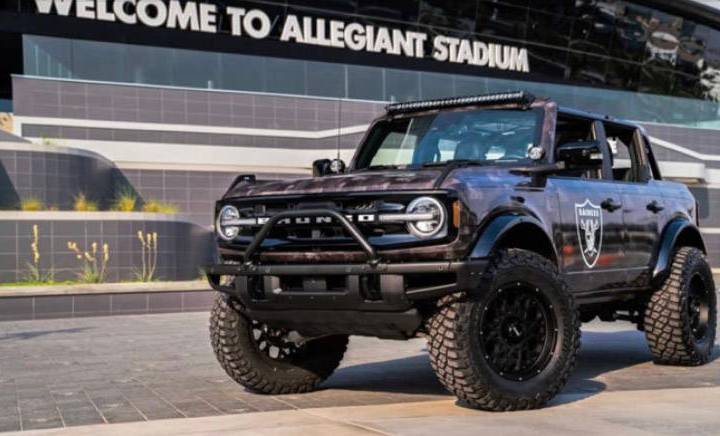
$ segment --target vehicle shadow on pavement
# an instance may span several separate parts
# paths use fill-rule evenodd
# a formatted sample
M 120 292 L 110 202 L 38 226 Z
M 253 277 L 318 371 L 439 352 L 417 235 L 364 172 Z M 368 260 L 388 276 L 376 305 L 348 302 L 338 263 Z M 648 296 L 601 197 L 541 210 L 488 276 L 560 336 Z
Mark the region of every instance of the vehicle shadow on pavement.
M 80 333 L 92 329 L 88 327 L 81 327 L 79 328 L 74 328 L 54 330 L 31 331 L 10 333 L 4 334 L 0 334 L 0 341 L 7 340 L 28 340 L 33 339 L 39 337 L 58 334 L 67 334 Z
M 608 332 L 584 331 L 583 342 L 576 367 L 567 385 L 558 397 L 550 403 L 550 407 L 582 400 L 607 390 L 644 390 L 720 386 L 720 366 L 716 360 L 702 367 L 688 368 L 654 365 L 643 334 L 637 331 L 616 331 Z M 355 365 L 339 369 L 333 377 L 325 384 L 324 388 L 413 395 L 450 396 L 437 380 L 432 370 L 427 353 L 410 357 L 386 361 Z M 720 352 L 720 347 L 716 346 L 715 360 Z

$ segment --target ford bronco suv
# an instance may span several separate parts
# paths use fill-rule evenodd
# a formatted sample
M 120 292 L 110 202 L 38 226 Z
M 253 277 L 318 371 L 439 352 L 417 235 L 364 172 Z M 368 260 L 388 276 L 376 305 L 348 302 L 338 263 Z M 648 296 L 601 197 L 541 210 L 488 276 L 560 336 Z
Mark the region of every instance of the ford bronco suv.
M 393 104 L 373 123 L 347 169 L 341 160 L 315 161 L 313 178 L 260 182 L 251 175 L 239 176 L 216 206 L 216 227 L 220 262 L 207 268 L 210 282 L 219 293 L 211 317 L 212 346 L 222 366 L 233 379 L 251 390 L 269 395 L 312 391 L 339 366 L 351 334 L 396 339 L 427 337 L 430 361 L 442 384 L 468 406 L 491 410 L 529 409 L 542 406 L 562 389 L 573 369 L 580 344 L 580 324 L 594 319 L 631 321 L 644 331 L 656 364 L 697 366 L 709 361 L 716 333 L 716 292 L 698 225 L 697 203 L 685 185 L 663 181 L 646 135 L 640 126 L 604 116 L 559 107 L 555 102 L 519 92 Z

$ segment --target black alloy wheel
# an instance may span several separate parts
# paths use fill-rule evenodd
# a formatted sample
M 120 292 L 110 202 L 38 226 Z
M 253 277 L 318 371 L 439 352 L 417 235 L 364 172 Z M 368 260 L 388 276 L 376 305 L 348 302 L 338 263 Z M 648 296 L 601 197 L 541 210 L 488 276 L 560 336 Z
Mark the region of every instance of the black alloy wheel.
M 715 291 L 705 283 L 703 278 L 700 274 L 696 274 L 691 278 L 688 295 L 688 314 L 693 335 L 697 341 L 702 341 L 707 339 L 710 321 L 711 303 L 712 298 L 710 293 Z
M 481 287 L 475 291 L 454 294 L 444 297 L 437 302 L 437 310 L 428 320 L 428 340 L 431 364 L 441 383 L 465 405 L 491 411 L 527 410 L 541 407 L 553 398 L 565 385 L 573 369 L 580 344 L 580 317 L 575 301 L 555 263 L 539 254 L 520 249 L 508 249 L 496 253 L 484 275 Z
M 254 392 L 266 394 L 283 394 L 309 392 L 315 389 L 330 376 L 340 363 L 347 348 L 348 335 L 335 335 L 316 338 L 304 338 L 297 333 L 273 327 L 249 318 L 244 314 L 241 304 L 224 295 L 218 294 L 211 315 L 210 323 L 211 343 L 218 361 L 229 376 L 238 383 Z
M 290 332 L 280 329 L 275 329 L 270 327 L 266 324 L 252 320 L 250 325 L 252 338 L 258 350 L 262 352 L 267 357 L 274 360 L 288 360 L 301 349 L 302 342 L 294 341 L 290 336 Z
M 518 381 L 527 380 L 542 372 L 551 358 L 557 339 L 557 323 L 551 305 L 538 288 L 526 283 L 518 282 L 514 285 L 498 290 L 488 303 L 481 318 L 480 341 L 481 350 L 487 363 L 498 375 L 509 380 Z
M 696 247 L 682 247 L 676 251 L 668 274 L 652 295 L 645 310 L 644 323 L 645 335 L 655 363 L 667 365 L 696 366 L 708 363 L 712 358 L 717 325 L 717 294 L 711 269 L 703 252 Z

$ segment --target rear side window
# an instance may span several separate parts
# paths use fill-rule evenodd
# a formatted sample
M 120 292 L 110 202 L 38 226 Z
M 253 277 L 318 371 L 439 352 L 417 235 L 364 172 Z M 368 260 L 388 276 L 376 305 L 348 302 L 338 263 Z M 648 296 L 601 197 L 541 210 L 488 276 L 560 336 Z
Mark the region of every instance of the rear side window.
M 638 142 L 643 140 L 637 129 L 632 127 L 606 122 L 604 125 L 609 148 L 611 153 L 613 177 L 616 181 L 641 183 L 650 180 L 652 177 L 645 152 L 645 144 Z

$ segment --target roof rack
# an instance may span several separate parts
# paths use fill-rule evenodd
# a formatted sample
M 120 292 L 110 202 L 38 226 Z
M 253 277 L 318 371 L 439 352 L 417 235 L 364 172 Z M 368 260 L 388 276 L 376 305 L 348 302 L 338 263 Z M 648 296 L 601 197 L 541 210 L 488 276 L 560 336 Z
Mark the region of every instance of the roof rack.
M 387 113 L 392 114 L 404 113 L 455 107 L 495 104 L 509 104 L 516 103 L 519 105 L 526 105 L 531 103 L 536 100 L 534 95 L 524 91 L 509 92 L 472 96 L 448 98 L 409 102 L 389 104 L 386 108 Z

